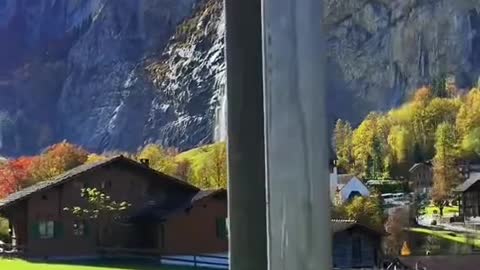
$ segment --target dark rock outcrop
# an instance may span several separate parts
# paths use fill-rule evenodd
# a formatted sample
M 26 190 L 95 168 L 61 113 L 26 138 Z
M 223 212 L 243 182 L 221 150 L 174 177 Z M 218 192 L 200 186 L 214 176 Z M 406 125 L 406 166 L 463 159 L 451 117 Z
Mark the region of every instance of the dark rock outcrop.
M 185 149 L 209 142 L 213 139 L 216 111 L 224 92 L 225 80 L 225 68 L 223 52 L 224 19 L 220 0 L 0 0 L 0 117 L 0 154 L 15 155 L 37 151 L 50 143 L 64 139 L 80 144 L 91 150 L 134 150 L 148 141 Z M 474 0 L 327 0 L 325 21 L 328 33 L 328 110 L 331 121 L 339 117 L 348 119 L 356 123 L 370 110 L 385 110 L 399 104 L 417 87 L 428 83 L 441 73 L 453 74 L 459 87 L 467 87 L 476 84 L 480 69 L 480 1 Z

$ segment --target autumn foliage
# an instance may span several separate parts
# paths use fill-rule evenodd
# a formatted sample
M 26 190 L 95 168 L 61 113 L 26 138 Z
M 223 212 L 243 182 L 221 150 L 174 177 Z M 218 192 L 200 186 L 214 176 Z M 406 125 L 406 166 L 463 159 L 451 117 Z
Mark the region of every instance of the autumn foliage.
M 39 156 L 33 164 L 32 173 L 32 180 L 36 182 L 50 179 L 59 175 L 86 162 L 88 157 L 88 152 L 77 146 L 66 142 L 61 142 L 50 147 Z
M 61 142 L 50 147 L 40 155 L 32 157 L 23 157 L 9 161 L 0 167 L 0 199 L 25 187 L 41 181 L 48 180 L 84 163 L 87 159 L 88 153 L 79 147 L 65 142 Z
M 45 180 L 49 180 L 58 176 L 80 165 L 97 163 L 105 160 L 109 157 L 120 154 L 138 161 L 142 159 L 148 159 L 150 167 L 163 173 L 174 176 L 184 181 L 189 182 L 202 188 L 213 188 L 226 187 L 227 181 L 226 144 L 222 143 L 216 144 L 199 148 L 202 158 L 193 160 L 187 157 L 178 158 L 181 156 L 175 149 L 167 149 L 159 145 L 151 144 L 145 146 L 136 153 L 108 153 L 100 155 L 93 153 L 89 153 L 80 147 L 64 141 L 49 147 L 39 155 L 31 157 L 23 157 L 16 159 L 10 160 L 0 165 L 0 199 L 21 189 Z
M 33 157 L 22 157 L 15 160 L 12 160 L 8 162 L 0 168 L 0 198 L 7 196 L 9 194 L 17 191 L 26 185 L 31 176 L 33 165 L 37 159 Z

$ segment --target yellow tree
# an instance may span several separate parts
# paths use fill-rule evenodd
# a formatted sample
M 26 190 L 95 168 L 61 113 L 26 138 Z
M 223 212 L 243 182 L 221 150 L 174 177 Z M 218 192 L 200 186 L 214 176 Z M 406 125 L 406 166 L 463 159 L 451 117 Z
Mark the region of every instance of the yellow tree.
M 93 153 L 91 154 L 89 154 L 85 163 L 86 164 L 91 164 L 96 163 L 107 160 L 108 158 L 108 157 L 100 155 Z
M 463 138 L 474 129 L 480 126 L 480 88 L 473 88 L 465 97 L 464 102 L 460 108 L 457 116 L 456 123 L 456 128 L 458 132 L 460 137 Z
M 458 183 L 459 177 L 455 162 L 456 141 L 455 132 L 453 125 L 447 123 L 443 123 L 438 126 L 435 138 L 435 151 L 436 151 L 433 164 L 434 165 L 433 169 L 434 175 L 433 181 L 434 183 L 433 187 L 432 198 L 436 204 L 440 206 L 440 214 L 443 215 L 443 204 L 449 197 L 453 188 Z
M 165 174 L 174 175 L 176 171 L 176 166 L 173 152 L 163 148 L 159 145 L 153 144 L 147 144 L 137 155 L 137 160 L 144 159 L 148 159 L 149 161 L 150 167 Z
M 354 169 L 357 174 L 361 176 L 365 176 L 369 168 L 369 161 L 371 158 L 371 153 L 373 152 L 375 137 L 375 131 L 377 128 L 377 124 L 378 114 L 374 113 L 370 113 L 367 117 L 359 126 L 354 132 L 352 140 L 354 163 Z
M 474 129 L 465 135 L 462 140 L 461 145 L 461 150 L 460 157 L 464 159 L 475 159 L 479 157 L 480 155 L 480 127 Z
M 195 184 L 203 188 L 226 188 L 227 184 L 227 160 L 226 143 L 218 143 L 210 146 L 209 145 L 207 154 L 199 166 L 195 174 L 195 178 L 194 180 Z
M 191 162 L 187 159 L 183 159 L 181 160 L 176 162 L 176 171 L 175 176 L 185 181 L 189 182 L 193 181 L 193 171 Z
M 383 229 L 384 225 L 385 217 L 381 203 L 378 197 L 373 196 L 371 197 L 356 197 L 349 203 L 345 207 L 345 212 L 346 218 L 350 219 L 355 220 L 363 224 L 372 226 L 373 228 Z
M 415 143 L 418 145 L 424 157 L 431 156 L 433 151 L 433 146 L 431 136 L 429 136 L 429 132 L 427 120 L 427 113 L 426 109 L 433 97 L 433 94 L 431 88 L 424 87 L 417 90 L 412 100 L 410 109 L 412 113 L 411 128 L 414 132 Z
M 207 167 L 212 180 L 213 187 L 218 188 L 226 188 L 227 184 L 227 158 L 226 143 L 218 143 L 214 148 L 207 163 Z

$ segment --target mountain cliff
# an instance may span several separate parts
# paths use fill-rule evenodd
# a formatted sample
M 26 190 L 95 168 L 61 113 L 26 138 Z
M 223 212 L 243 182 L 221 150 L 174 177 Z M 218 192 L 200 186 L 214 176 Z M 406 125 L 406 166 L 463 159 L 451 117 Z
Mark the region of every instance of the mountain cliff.
M 15 155 L 34 152 L 56 141 L 66 139 L 94 151 L 115 150 L 134 150 L 145 143 L 152 142 L 186 149 L 210 142 L 214 137 L 216 119 L 222 119 L 219 107 L 224 103 L 225 67 L 223 51 L 224 20 L 221 0 L 0 0 L 0 154 Z M 418 86 L 426 84 L 442 73 L 453 75 L 461 88 L 476 84 L 480 69 L 480 2 L 475 0 L 327 0 L 325 21 L 328 33 L 328 112 L 331 120 L 341 117 L 357 122 L 370 110 L 385 110 L 400 103 Z M 217 129 L 217 137 L 224 132 Z

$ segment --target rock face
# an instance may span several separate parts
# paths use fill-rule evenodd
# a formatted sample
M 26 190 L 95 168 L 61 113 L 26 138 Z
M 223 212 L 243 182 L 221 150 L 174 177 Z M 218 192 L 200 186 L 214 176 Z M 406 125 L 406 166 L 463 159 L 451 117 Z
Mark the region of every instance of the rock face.
M 330 0 L 327 6 L 326 24 L 328 28 L 329 62 L 330 97 L 335 105 L 330 111 L 332 118 L 340 117 L 357 121 L 368 111 L 374 109 L 384 110 L 397 105 L 407 97 L 410 92 L 419 86 L 430 83 L 439 74 L 444 73 L 455 76 L 458 86 L 467 87 L 477 82 L 480 65 L 480 1 L 468 0 L 449 1 L 411 0 L 352 0 L 340 1 Z
M 224 94 L 225 80 L 225 67 L 223 51 L 224 20 L 221 0 L 0 0 L 0 125 L 0 155 L 15 155 L 35 152 L 47 145 L 63 139 L 79 144 L 93 151 L 122 150 L 132 151 L 149 141 L 185 149 L 213 141 L 218 108 Z M 453 74 L 459 87 L 466 87 L 476 84 L 480 69 L 480 0 L 327 0 L 325 21 L 328 33 L 328 79 L 329 115 L 332 122 L 339 117 L 348 119 L 356 123 L 370 110 L 385 110 L 399 104 L 417 87 L 428 83 L 441 73 Z

